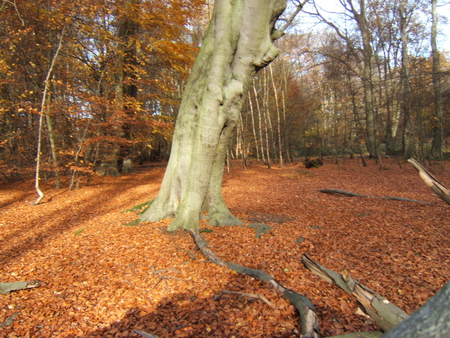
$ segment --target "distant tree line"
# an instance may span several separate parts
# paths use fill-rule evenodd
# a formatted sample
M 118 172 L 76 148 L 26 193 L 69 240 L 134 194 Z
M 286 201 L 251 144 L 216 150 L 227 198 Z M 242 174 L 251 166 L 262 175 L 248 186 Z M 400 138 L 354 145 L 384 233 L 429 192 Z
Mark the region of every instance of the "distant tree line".
M 59 179 L 60 173 L 67 178 L 64 183 L 72 188 L 87 182 L 94 172 L 116 175 L 132 170 L 132 164 L 168 158 L 174 125 L 186 80 L 202 40 L 211 9 L 207 1 L 174 0 L 163 2 L 140 0 L 61 2 L 26 1 L 3 1 L 0 6 L 0 136 L 0 176 L 4 180 L 16 180 L 34 166 L 39 153 L 40 177 Z M 397 0 L 388 2 L 379 0 L 337 0 L 333 15 L 326 11 L 328 2 L 324 0 L 309 1 L 295 28 L 277 42 L 283 51 L 275 62 L 258 73 L 249 91 L 235 131 L 234 141 L 228 150 L 228 159 L 256 160 L 271 165 L 282 165 L 299 156 L 367 156 L 378 158 L 382 155 L 438 159 L 445 159 L 449 138 L 449 67 L 445 53 L 439 50 L 440 31 L 443 26 L 437 0 Z M 302 22 L 317 22 L 313 29 Z
M 255 87 L 249 92 L 247 105 L 242 113 L 242 126 L 238 127 L 235 146 L 230 150 L 232 156 L 241 158 L 250 157 L 256 158 L 268 164 L 288 161 L 297 156 L 349 156 L 360 155 L 378 158 L 382 155 L 424 159 L 441 159 L 445 157 L 448 143 L 450 94 L 449 77 L 449 65 L 445 54 L 438 49 L 439 23 L 446 20 L 438 16 L 439 8 L 435 1 L 416 1 L 338 0 L 333 15 L 326 11 L 329 2 L 317 0 L 309 3 L 297 27 L 297 32 L 281 39 L 283 54 L 268 68 L 259 73 L 255 81 Z M 306 32 L 301 20 L 310 21 L 314 17 L 318 23 L 314 32 Z

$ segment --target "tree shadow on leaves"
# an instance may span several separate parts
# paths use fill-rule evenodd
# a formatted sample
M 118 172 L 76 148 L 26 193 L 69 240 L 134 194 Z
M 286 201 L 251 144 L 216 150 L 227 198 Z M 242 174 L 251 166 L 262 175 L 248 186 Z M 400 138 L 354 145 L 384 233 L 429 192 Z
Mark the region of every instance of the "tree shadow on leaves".
M 134 197 L 136 203 L 151 199 L 157 193 L 159 186 L 159 181 L 162 177 L 162 173 L 150 171 L 136 181 L 136 175 L 121 176 L 112 182 L 108 179 L 100 179 L 90 186 L 98 193 L 86 194 L 87 189 L 67 191 L 67 189 L 59 190 L 52 188 L 46 189 L 46 196 L 43 202 L 38 205 L 32 206 L 27 201 L 17 200 L 9 204 L 19 203 L 16 209 L 20 209 L 24 217 L 13 224 L 8 224 L 9 229 L 3 233 L 1 240 L 6 245 L 0 246 L 0 264 L 5 265 L 33 250 L 38 250 L 56 237 L 64 233 L 72 232 L 77 229 L 86 227 L 85 222 L 90 219 L 94 219 L 107 214 L 124 211 L 134 206 L 132 201 L 120 199 L 121 195 L 125 194 L 127 190 L 136 188 L 138 180 L 143 185 L 156 182 L 154 186 Z M 21 199 L 26 197 L 30 202 L 34 197 L 32 192 L 22 193 Z M 16 238 L 22 239 L 18 242 Z M 118 200 L 112 203 L 114 199 Z
M 133 331 L 139 330 L 150 334 L 154 334 L 161 338 L 186 337 L 275 337 L 283 338 L 298 337 L 300 329 L 298 324 L 299 319 L 297 314 L 284 299 L 278 297 L 272 292 L 271 306 L 260 300 L 251 297 L 236 295 L 223 295 L 217 300 L 213 299 L 220 291 L 207 297 L 199 297 L 194 290 L 192 293 L 178 293 L 162 299 L 155 308 L 134 307 L 129 309 L 124 317 L 110 325 L 91 332 L 84 337 L 105 337 L 109 338 L 122 337 L 143 337 Z M 236 275 L 236 279 L 230 280 L 225 288 L 236 289 L 237 282 L 241 283 L 243 279 L 247 279 L 257 287 L 267 288 L 267 292 L 270 287 L 247 276 Z M 251 290 L 239 290 L 243 292 L 251 292 Z M 72 338 L 80 336 L 71 336 Z

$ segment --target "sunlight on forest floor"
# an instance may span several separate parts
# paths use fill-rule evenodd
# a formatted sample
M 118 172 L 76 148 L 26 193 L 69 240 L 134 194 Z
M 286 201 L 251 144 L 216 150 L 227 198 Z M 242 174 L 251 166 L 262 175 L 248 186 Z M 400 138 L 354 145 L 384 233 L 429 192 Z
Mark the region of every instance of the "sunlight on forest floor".
M 19 311 L 13 324 L 0 329 L 0 335 L 7 337 L 137 337 L 133 330 L 138 329 L 165 337 L 295 337 L 300 332 L 298 315 L 287 301 L 278 297 L 268 285 L 206 262 L 189 235 L 183 232 L 170 233 L 164 232 L 170 220 L 135 227 L 122 226 L 136 218 L 136 214 L 124 211 L 156 197 L 165 167 L 144 167 L 135 173 L 116 178 L 95 176 L 90 186 L 71 191 L 54 189 L 45 183 L 42 188 L 46 195 L 41 205 L 30 206 L 36 197 L 32 181 L 0 185 L 0 282 L 41 280 L 44 286 L 0 296 L 0 323 Z M 410 164 L 384 159 L 384 170 L 369 160 L 369 167 L 363 167 L 360 160 L 340 160 L 337 165 L 334 160 L 325 160 L 324 166 L 310 169 L 294 164 L 269 169 L 253 161 L 245 171 L 238 160 L 224 177 L 223 191 L 226 202 L 233 213 L 244 221 L 244 227 L 211 228 L 202 222 L 202 227 L 213 231 L 202 233 L 216 254 L 223 259 L 266 271 L 286 286 L 310 298 L 317 309 L 323 336 L 376 329 L 371 322 L 356 313 L 356 301 L 340 290 L 329 285 L 305 269 L 300 261 L 303 252 L 334 271 L 348 270 L 352 276 L 409 313 L 417 309 L 450 279 L 450 209 L 422 181 Z M 321 194 L 318 189 L 337 189 L 365 195 L 399 197 L 423 201 L 431 204 Z M 223 290 L 262 294 L 274 304 L 275 309 L 263 302 L 226 294 L 217 301 L 212 298 Z M 450 186 L 450 172 L 437 165 L 428 168 L 441 182 Z M 256 222 L 271 225 L 270 233 L 256 238 L 256 231 L 246 225 Z

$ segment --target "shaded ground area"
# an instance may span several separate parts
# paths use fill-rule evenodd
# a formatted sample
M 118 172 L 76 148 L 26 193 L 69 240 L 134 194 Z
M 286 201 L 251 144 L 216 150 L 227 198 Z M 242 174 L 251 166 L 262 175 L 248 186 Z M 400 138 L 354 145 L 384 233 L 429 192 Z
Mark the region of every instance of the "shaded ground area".
M 41 205 L 29 206 L 36 198 L 32 182 L 6 184 L 0 187 L 0 282 L 41 280 L 44 286 L 0 296 L 0 322 L 19 312 L 12 325 L 0 329 L 1 337 L 138 337 L 131 331 L 138 329 L 167 337 L 298 337 L 298 317 L 291 305 L 275 295 L 270 287 L 263 283 L 207 263 L 189 236 L 182 232 L 170 234 L 164 232 L 169 220 L 137 227 L 122 226 L 136 218 L 135 213 L 121 212 L 156 196 L 165 167 L 140 168 L 137 173 L 116 178 L 95 178 L 90 186 L 75 191 L 57 190 L 44 186 L 47 196 Z M 373 325 L 364 317 L 356 314 L 355 300 L 308 272 L 299 261 L 303 252 L 329 268 L 339 272 L 346 268 L 353 277 L 410 313 L 419 307 L 450 279 L 450 208 L 424 185 L 413 168 L 404 163 L 400 169 L 396 161 L 384 161 L 385 171 L 373 163 L 364 168 L 358 160 L 336 163 L 327 160 L 321 168 L 306 169 L 293 165 L 270 169 L 253 162 L 245 172 L 238 161 L 224 177 L 224 196 L 232 211 L 245 222 L 246 226 L 215 228 L 203 234 L 216 254 L 225 260 L 264 270 L 286 286 L 310 297 L 319 314 L 322 335 L 327 336 L 353 331 L 373 329 Z M 398 201 L 337 196 L 320 193 L 325 187 L 374 196 L 393 196 L 430 202 L 430 205 Z M 212 299 L 223 290 L 262 294 L 274 307 L 261 301 L 236 295 L 224 295 L 217 302 Z M 436 165 L 430 171 L 444 184 L 450 185 L 450 173 Z M 248 227 L 252 223 L 264 223 L 271 226 L 270 233 L 255 238 L 255 229 Z

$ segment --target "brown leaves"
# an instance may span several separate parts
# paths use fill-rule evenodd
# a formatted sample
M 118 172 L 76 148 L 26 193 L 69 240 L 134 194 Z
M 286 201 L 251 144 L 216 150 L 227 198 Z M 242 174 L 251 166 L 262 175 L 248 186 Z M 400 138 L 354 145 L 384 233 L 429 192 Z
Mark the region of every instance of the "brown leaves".
M 300 331 L 298 315 L 287 301 L 274 294 L 271 287 L 250 277 L 240 275 L 206 262 L 187 233 L 164 233 L 171 220 L 134 227 L 123 227 L 137 216 L 133 213 L 122 212 L 156 196 L 164 167 L 115 178 L 95 178 L 91 186 L 75 191 L 56 191 L 47 186 L 48 198 L 42 205 L 33 207 L 28 204 L 34 199 L 33 182 L 1 186 L 2 218 L 0 222 L 0 282 L 43 280 L 45 286 L 0 296 L 0 323 L 19 311 L 13 324 L 2 329 L 1 335 L 9 337 L 77 337 L 139 337 L 132 331 L 137 329 L 164 337 L 294 337 Z M 347 161 L 339 170 L 327 160 L 322 168 L 310 169 L 310 175 L 299 175 L 293 164 L 270 170 L 253 162 L 245 172 L 238 163 L 224 177 L 224 196 L 231 210 L 247 224 L 253 223 L 257 217 L 272 227 L 271 233 L 256 239 L 254 230 L 246 227 L 212 228 L 203 223 L 200 227 L 212 229 L 211 233 L 203 233 L 211 248 L 222 259 L 266 271 L 286 286 L 309 297 L 317 309 L 323 336 L 355 331 L 367 331 L 375 328 L 366 317 L 356 314 L 357 308 L 353 299 L 307 271 L 300 262 L 301 254 L 307 253 L 331 269 L 339 271 L 345 267 L 350 275 L 408 312 L 415 311 L 450 278 L 449 208 L 419 180 L 414 168 L 400 168 L 394 163 L 383 163 L 391 169 L 380 171 L 375 164 L 364 169 L 357 161 Z M 321 194 L 318 189 L 339 189 L 377 196 L 396 196 L 432 202 L 431 206 L 398 201 L 346 198 Z M 212 298 L 224 290 L 263 295 L 275 308 L 259 300 L 225 294 L 216 302 Z M 450 182 L 450 174 L 440 171 L 435 174 L 443 182 Z M 300 235 L 305 241 L 296 243 Z

